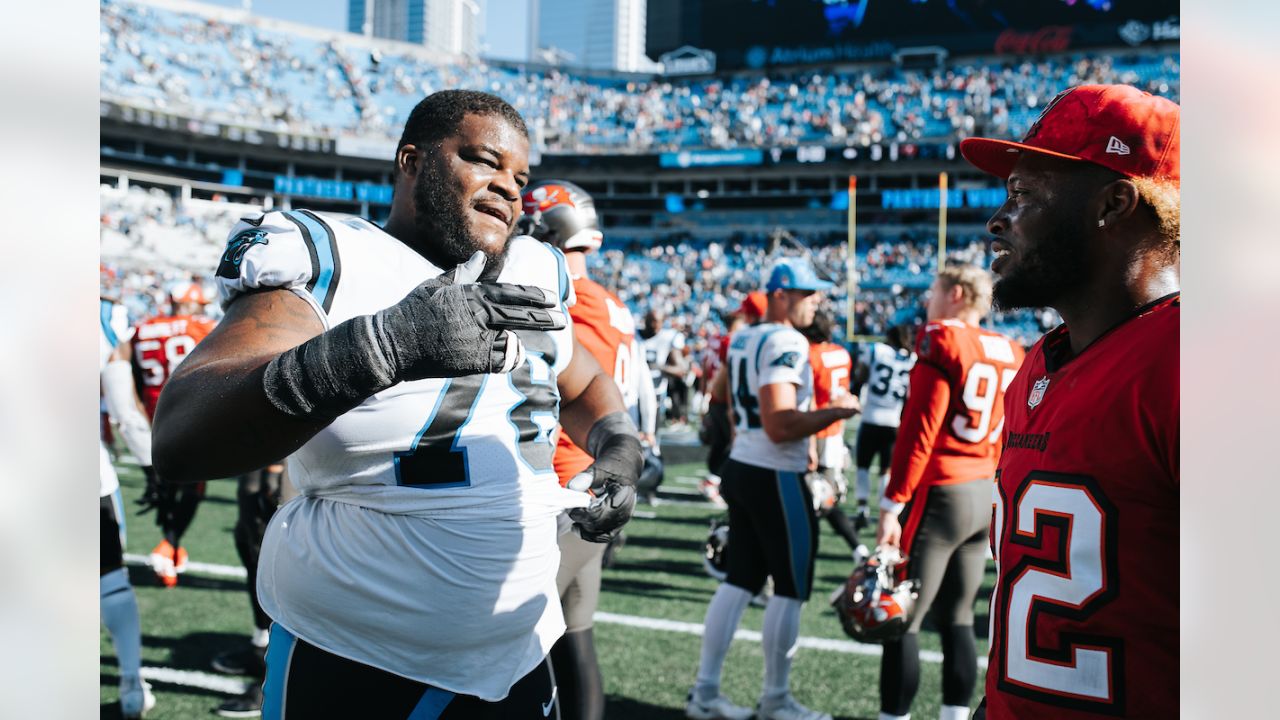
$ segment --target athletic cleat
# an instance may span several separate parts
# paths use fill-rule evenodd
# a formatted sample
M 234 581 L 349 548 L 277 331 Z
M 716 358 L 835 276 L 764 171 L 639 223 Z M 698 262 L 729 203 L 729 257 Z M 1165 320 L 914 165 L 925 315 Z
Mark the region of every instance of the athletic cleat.
M 718 476 L 710 474 L 699 482 L 699 490 L 707 499 L 720 509 L 727 509 L 727 504 L 721 496 L 719 488 L 721 480 Z
M 133 681 L 126 679 L 121 681 L 120 688 L 120 703 L 122 716 L 127 719 L 141 718 L 155 706 L 156 700 L 150 689 L 150 685 L 146 681 L 139 679 Z
M 177 583 L 177 569 L 175 563 L 175 552 L 173 547 L 167 540 L 163 540 L 150 552 L 150 564 L 157 577 L 165 587 L 174 587 Z
M 755 714 L 751 709 L 734 704 L 722 694 L 710 701 L 704 702 L 696 700 L 692 691 L 690 691 L 684 715 L 692 720 L 747 720 Z
M 758 706 L 756 716 L 758 720 L 832 720 L 832 715 L 816 711 L 801 705 L 793 696 L 788 693 L 779 704 L 774 704 L 771 709 L 767 709 L 763 704 Z
M 241 649 L 225 652 L 215 657 L 212 661 L 212 668 L 219 672 L 232 675 L 243 675 L 261 678 L 265 676 L 265 656 L 266 648 L 257 648 L 251 645 L 247 645 Z
M 243 694 L 225 701 L 215 711 L 218 716 L 233 718 L 243 718 L 260 717 L 262 713 L 263 696 L 262 685 L 254 683 Z
M 870 526 L 871 522 L 868 509 L 866 505 L 860 503 L 853 518 L 853 523 L 855 532 L 859 532 Z
M 187 570 L 188 562 L 188 555 L 187 550 L 183 547 L 178 547 L 174 556 L 175 559 L 174 564 L 175 572 L 179 574 L 183 573 Z

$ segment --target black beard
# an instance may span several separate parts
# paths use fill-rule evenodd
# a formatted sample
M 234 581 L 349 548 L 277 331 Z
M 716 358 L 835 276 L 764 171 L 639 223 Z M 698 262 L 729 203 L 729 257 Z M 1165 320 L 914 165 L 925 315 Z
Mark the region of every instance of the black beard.
M 471 233 L 467 220 L 470 207 L 467 201 L 456 188 L 456 184 L 437 163 L 428 159 L 414 186 L 415 225 L 419 231 L 420 244 L 417 250 L 438 267 L 446 271 L 468 260 L 482 245 Z M 494 280 L 504 265 L 511 238 L 517 233 L 513 229 L 499 253 L 486 252 L 487 263 L 480 280 Z
M 1082 239 L 1087 231 L 1083 224 L 1069 222 L 1065 218 L 1060 222 L 1051 224 L 1052 230 L 1037 243 L 1034 250 L 1024 251 L 1015 258 L 1016 266 L 1010 266 L 1003 275 L 998 276 L 993 288 L 994 305 L 1001 310 L 1025 308 L 1053 307 L 1058 300 L 1086 283 L 1091 274 L 1085 246 Z

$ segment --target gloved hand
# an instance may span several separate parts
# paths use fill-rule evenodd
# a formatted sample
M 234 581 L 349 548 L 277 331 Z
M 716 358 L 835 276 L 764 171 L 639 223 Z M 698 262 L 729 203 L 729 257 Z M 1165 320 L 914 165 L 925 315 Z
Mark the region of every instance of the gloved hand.
M 584 508 L 573 508 L 567 512 L 573 523 L 572 530 L 583 539 L 591 542 L 606 543 L 612 540 L 630 519 L 634 510 L 636 499 L 634 484 L 625 485 L 614 480 L 604 480 L 598 484 L 593 484 L 588 491 L 594 496 L 590 504 Z
M 600 419 L 593 426 L 588 437 L 587 450 L 596 460 L 590 468 L 590 485 L 585 489 L 594 497 L 588 507 L 571 509 L 568 513 L 579 536 L 591 542 L 609 542 L 632 516 L 636 500 L 635 485 L 643 468 L 643 451 L 634 426 L 626 412 L 617 412 Z M 586 480 L 576 478 L 568 484 L 570 489 L 581 489 Z
M 153 467 L 148 465 L 141 467 L 146 481 L 144 492 L 141 498 L 134 501 L 139 507 L 136 514 L 141 515 L 158 508 L 163 500 L 163 489 Z
M 421 284 L 398 303 L 375 314 L 372 325 L 375 337 L 396 381 L 458 376 L 479 373 L 509 373 L 524 362 L 524 348 L 514 330 L 548 331 L 565 328 L 566 320 L 553 294 L 538 287 L 498 283 L 475 284 L 486 263 L 484 253 L 476 252 L 465 264 Z
M 276 357 L 266 367 L 262 381 L 266 397 L 281 412 L 299 418 L 330 421 L 358 405 L 367 398 L 402 381 L 490 373 L 509 373 L 524 362 L 524 347 L 514 330 L 550 331 L 566 328 L 567 320 L 552 293 L 537 287 L 499 283 L 474 284 L 487 262 L 482 252 L 476 252 L 466 263 L 421 284 L 395 305 L 370 315 L 357 316 Z

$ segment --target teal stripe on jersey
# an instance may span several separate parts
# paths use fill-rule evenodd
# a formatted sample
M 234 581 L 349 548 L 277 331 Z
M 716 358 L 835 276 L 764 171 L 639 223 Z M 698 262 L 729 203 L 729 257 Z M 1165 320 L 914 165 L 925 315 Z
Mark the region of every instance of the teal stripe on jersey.
M 113 306 L 111 302 L 107 300 L 100 300 L 100 321 L 102 330 L 109 343 L 112 348 L 118 347 L 119 342 L 118 338 L 112 326 L 112 314 Z
M 790 539 L 791 561 L 794 582 L 798 596 L 804 599 L 808 594 L 808 567 L 811 550 L 810 545 L 809 510 L 805 504 L 805 499 L 800 484 L 803 480 L 798 473 L 778 471 L 776 473 L 788 534 Z
M 279 623 L 273 623 L 270 628 L 269 641 L 266 657 L 267 671 L 263 691 L 262 720 L 283 720 L 285 697 L 289 665 L 297 639 Z
M 338 259 L 335 238 L 327 225 L 312 213 L 305 211 L 289 211 L 284 214 L 304 228 L 303 237 L 314 251 L 318 264 L 318 270 L 313 280 L 315 285 L 310 292 L 326 313 L 330 310 L 337 284 L 338 274 Z
M 759 362 L 761 353 L 770 336 L 784 328 L 779 327 L 771 329 L 762 335 L 759 341 L 755 358 L 755 366 L 758 378 L 760 370 Z
M 431 686 L 424 694 L 409 716 L 408 720 L 437 720 L 446 708 L 455 697 L 455 693 Z

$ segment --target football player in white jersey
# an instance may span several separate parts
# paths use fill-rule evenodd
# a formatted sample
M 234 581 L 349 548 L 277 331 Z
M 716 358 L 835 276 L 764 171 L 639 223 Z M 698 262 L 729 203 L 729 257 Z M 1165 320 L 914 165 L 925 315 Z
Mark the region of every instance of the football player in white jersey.
M 689 368 L 684 334 L 672 327 L 664 327 L 665 315 L 655 307 L 646 313 L 639 337 L 642 341 L 646 360 L 651 372 L 660 407 L 664 409 L 668 399 L 671 405 L 670 414 L 666 419 L 672 422 L 683 422 L 687 413 L 687 394 L 683 385 L 683 379 Z
M 820 296 L 816 293 L 832 285 L 819 279 L 806 260 L 783 257 L 772 268 L 765 286 L 769 301 L 764 322 L 734 333 L 727 358 L 735 434 L 729 458 L 722 467 L 721 494 L 729 506 L 731 553 L 726 581 L 717 588 L 707 610 L 698 675 L 686 706 L 686 716 L 697 719 L 724 718 L 744 720 L 754 714 L 751 709 L 735 705 L 719 691 L 723 664 L 743 611 L 771 575 L 775 588 L 765 610 L 763 637 L 765 661 L 764 686 L 755 715 L 762 720 L 830 720 L 830 716 L 799 705 L 789 690 L 789 673 L 799 631 L 801 609 L 811 592 L 819 529 L 809 489 L 803 478 L 809 463 L 808 437 L 838 420 L 848 419 L 858 411 L 858 400 L 851 393 L 833 399 L 829 408 L 810 411 L 813 389 L 808 340 L 795 328 L 811 324 Z
M 886 332 L 886 343 L 875 342 L 862 346 L 858 353 L 858 364 L 855 370 L 854 386 L 861 385 L 862 418 L 856 437 L 855 463 L 857 470 L 855 496 L 857 503 L 855 526 L 859 530 L 871 524 L 868 503 L 870 495 L 870 468 L 872 460 L 877 458 L 882 478 L 888 472 L 906 395 L 910 372 L 917 358 L 911 348 L 913 341 L 913 327 L 903 324 L 891 327 Z
M 597 542 L 608 541 L 631 515 L 642 458 L 640 442 L 613 379 L 586 352 L 576 352 L 565 309 L 575 301 L 561 252 L 528 236 L 513 237 L 522 188 L 527 182 L 529 141 L 525 122 L 509 104 L 486 93 L 451 90 L 428 95 L 410 114 L 395 155 L 395 193 L 385 230 L 365 220 L 297 210 L 243 219 L 234 229 L 217 272 L 226 317 L 177 370 L 162 394 L 155 422 L 155 457 L 162 479 L 181 482 L 235 476 L 287 456 L 289 477 L 301 494 L 275 511 L 262 545 L 258 573 L 258 599 L 272 619 L 262 715 L 280 718 L 538 718 L 558 716 L 554 680 L 545 657 L 565 627 L 556 589 L 558 514 L 571 507 L 572 531 Z M 591 494 L 561 488 L 551 467 L 557 423 L 593 457 Z
M 105 446 L 100 439 L 100 612 L 115 645 L 120 673 L 120 704 L 124 718 L 140 718 L 156 704 L 148 683 L 141 679 L 141 630 L 136 597 L 123 561 L 125 541 L 125 521 L 118 479 Z M 129 339 L 121 334 L 127 331 L 127 325 L 118 328 L 114 322 L 115 303 L 103 297 L 100 301 L 100 369 L 102 388 L 109 414 L 118 422 L 127 445 L 143 467 L 145 473 L 151 478 L 151 429 L 138 403 L 130 361 L 132 354 Z

